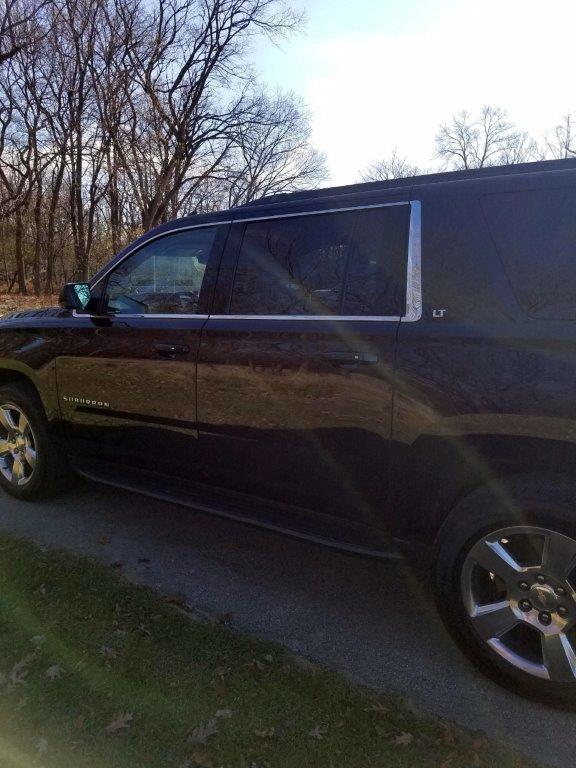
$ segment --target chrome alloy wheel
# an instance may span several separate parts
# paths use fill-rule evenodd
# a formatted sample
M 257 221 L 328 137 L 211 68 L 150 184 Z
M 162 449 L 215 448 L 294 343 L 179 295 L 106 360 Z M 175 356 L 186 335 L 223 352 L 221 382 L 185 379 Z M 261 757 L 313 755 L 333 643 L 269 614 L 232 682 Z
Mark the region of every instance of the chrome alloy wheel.
M 0 472 L 7 481 L 14 485 L 23 486 L 29 482 L 34 472 L 36 464 L 36 440 L 28 418 L 18 406 L 10 403 L 0 404 Z
M 467 554 L 462 569 L 461 588 L 465 609 L 474 632 L 494 651 L 511 664 L 529 674 L 555 682 L 576 682 L 576 540 L 545 528 L 521 526 L 499 529 L 478 541 Z

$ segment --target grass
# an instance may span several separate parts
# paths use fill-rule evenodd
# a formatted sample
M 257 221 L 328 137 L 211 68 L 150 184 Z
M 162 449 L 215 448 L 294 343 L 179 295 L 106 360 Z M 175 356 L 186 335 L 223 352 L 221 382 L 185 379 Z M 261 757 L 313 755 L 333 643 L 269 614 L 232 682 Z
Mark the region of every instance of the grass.
M 386 700 L 289 654 L 279 647 L 240 636 L 221 624 L 194 619 L 152 592 L 119 579 L 111 569 L 59 552 L 45 551 L 27 542 L 0 537 L 0 767 L 5 768 L 31 768 L 38 765 L 72 768 L 191 768 L 195 766 L 235 768 L 347 768 L 496 766 L 510 768 L 529 764 L 484 738 L 414 714 L 392 699 Z

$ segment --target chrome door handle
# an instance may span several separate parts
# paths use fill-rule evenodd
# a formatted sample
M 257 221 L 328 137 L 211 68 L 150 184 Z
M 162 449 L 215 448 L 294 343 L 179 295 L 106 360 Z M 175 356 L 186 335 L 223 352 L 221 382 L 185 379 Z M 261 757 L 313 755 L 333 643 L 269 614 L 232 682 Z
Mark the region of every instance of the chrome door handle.
M 357 364 L 374 364 L 378 362 L 378 356 L 370 353 L 349 351 L 334 351 L 328 352 L 322 354 L 324 358 L 336 364 L 350 365 Z

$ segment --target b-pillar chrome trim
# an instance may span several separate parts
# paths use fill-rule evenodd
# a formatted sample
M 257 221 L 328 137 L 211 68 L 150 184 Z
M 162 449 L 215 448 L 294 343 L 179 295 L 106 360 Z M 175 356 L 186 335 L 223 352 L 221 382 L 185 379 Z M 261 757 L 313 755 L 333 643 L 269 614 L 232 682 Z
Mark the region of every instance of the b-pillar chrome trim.
M 421 201 L 410 201 L 411 209 L 408 245 L 408 263 L 406 309 L 406 314 L 401 318 L 402 322 L 414 322 L 420 320 L 422 316 L 422 281 L 421 258 Z

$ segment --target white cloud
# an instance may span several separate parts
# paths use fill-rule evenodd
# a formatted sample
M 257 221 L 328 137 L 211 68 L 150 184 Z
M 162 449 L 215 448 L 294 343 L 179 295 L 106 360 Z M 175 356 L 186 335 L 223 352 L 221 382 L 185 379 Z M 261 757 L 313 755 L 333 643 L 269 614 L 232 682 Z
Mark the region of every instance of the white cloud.
M 388 154 L 395 146 L 413 162 L 425 165 L 433 164 L 434 138 L 439 123 L 464 108 L 475 111 L 485 104 L 505 107 L 518 126 L 538 136 L 555 123 L 564 112 L 576 109 L 574 44 L 573 39 L 576 22 L 576 4 L 571 0 L 557 0 L 545 4 L 534 0 L 485 0 L 481 4 L 467 1 L 454 4 L 427 29 L 412 35 L 394 36 L 378 33 L 347 38 L 307 40 L 303 45 L 300 71 L 308 72 L 302 88 L 313 112 L 313 144 L 327 152 L 334 184 L 357 180 L 360 170 L 373 161 Z

